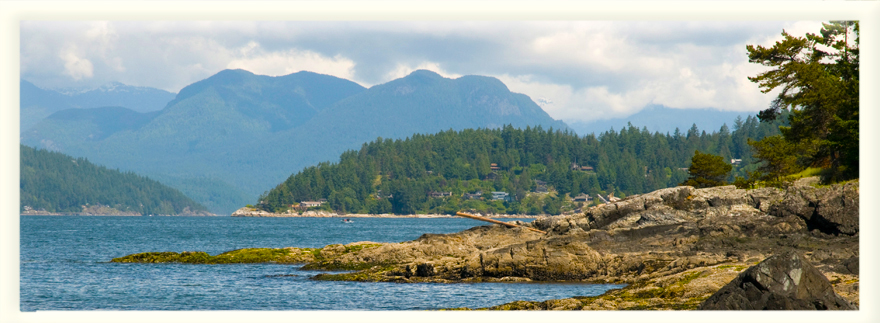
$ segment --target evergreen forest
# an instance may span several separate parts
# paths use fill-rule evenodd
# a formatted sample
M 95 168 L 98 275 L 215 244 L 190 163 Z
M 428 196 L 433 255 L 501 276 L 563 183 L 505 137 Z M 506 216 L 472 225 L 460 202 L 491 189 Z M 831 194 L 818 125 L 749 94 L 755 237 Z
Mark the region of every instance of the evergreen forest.
M 779 128 L 787 119 L 784 115 L 772 122 L 759 122 L 756 117 L 750 116 L 744 120 L 738 116 L 731 129 L 725 124 L 719 130 L 708 133 L 694 125 L 684 133 L 677 129 L 671 134 L 654 133 L 629 125 L 619 131 L 612 129 L 598 135 L 579 136 L 571 132 L 536 127 L 516 128 L 509 125 L 501 128 L 452 130 L 427 135 L 417 134 L 403 140 L 379 139 L 363 145 L 360 150 L 350 150 L 342 154 L 338 163 L 325 162 L 303 169 L 260 197 L 256 207 L 270 212 L 303 211 L 298 202 L 327 200 L 322 206 L 311 207 L 344 213 L 399 214 L 435 213 L 450 214 L 460 211 L 501 214 L 558 214 L 598 202 L 597 195 L 621 197 L 676 186 L 688 179 L 688 168 L 695 151 L 720 156 L 733 165 L 728 181 L 758 168 L 749 141 L 779 134 Z M 573 202 L 573 198 L 585 193 L 595 200 Z
M 143 214 L 151 214 L 174 215 L 187 212 L 208 211 L 205 207 L 193 201 L 180 192 L 151 179 L 129 172 L 122 172 L 94 164 L 83 158 L 75 158 L 64 154 L 20 145 L 20 212 L 29 209 L 63 213 L 77 213 L 83 211 L 83 206 L 93 206 L 98 205 L 110 207 L 123 212 L 131 212 Z

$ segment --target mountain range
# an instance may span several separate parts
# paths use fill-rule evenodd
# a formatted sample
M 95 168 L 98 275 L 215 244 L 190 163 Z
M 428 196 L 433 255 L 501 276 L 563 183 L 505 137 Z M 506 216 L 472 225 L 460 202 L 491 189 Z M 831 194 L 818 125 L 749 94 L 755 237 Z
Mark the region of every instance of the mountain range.
M 701 109 L 681 109 L 671 108 L 660 105 L 650 105 L 636 113 L 626 117 L 586 122 L 580 121 L 567 121 L 568 125 L 578 134 L 585 135 L 592 133 L 598 134 L 611 130 L 619 131 L 631 124 L 640 128 L 647 128 L 651 133 L 656 132 L 673 134 L 677 127 L 681 133 L 686 133 L 695 123 L 701 130 L 714 131 L 721 128 L 725 124 L 733 128 L 733 122 L 738 116 L 744 120 L 750 115 L 754 116 L 757 112 L 723 111 L 709 108 Z
M 55 111 L 21 133 L 22 144 L 56 150 L 72 155 L 88 157 L 93 162 L 145 175 L 178 189 L 216 213 L 230 213 L 304 167 L 327 161 L 335 161 L 342 152 L 379 138 L 402 139 L 417 133 L 427 134 L 450 129 L 495 128 L 508 124 L 521 128 L 536 127 L 570 130 L 565 123 L 553 119 L 525 95 L 510 92 L 502 82 L 492 77 L 471 76 L 449 79 L 432 72 L 421 70 L 399 79 L 367 89 L 349 80 L 308 72 L 302 72 L 276 77 L 258 75 L 242 70 L 224 70 L 208 78 L 185 87 L 159 111 L 136 111 L 122 104 L 92 108 L 80 108 L 69 101 L 65 104 L 50 104 L 71 95 L 58 92 L 43 93 L 46 97 L 38 100 L 26 97 L 42 89 L 27 86 L 22 80 L 22 125 L 25 129 L 25 110 L 40 107 L 44 111 Z
M 175 97 L 174 93 L 154 88 L 146 87 L 131 86 L 116 82 L 110 83 L 95 89 L 43 89 L 25 80 L 20 80 L 20 121 L 21 131 L 25 131 L 55 112 L 67 109 L 81 109 L 111 106 L 122 106 L 138 112 L 148 112 L 160 110 Z

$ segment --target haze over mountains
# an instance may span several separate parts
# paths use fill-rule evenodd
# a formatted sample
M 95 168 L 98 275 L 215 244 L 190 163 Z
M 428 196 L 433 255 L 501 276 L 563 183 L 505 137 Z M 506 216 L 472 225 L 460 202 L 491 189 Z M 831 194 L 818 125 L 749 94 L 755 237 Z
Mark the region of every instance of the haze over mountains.
M 147 112 L 161 110 L 171 100 L 175 97 L 174 93 L 154 88 L 131 86 L 118 83 L 110 83 L 96 89 L 70 89 L 52 90 L 40 88 L 25 80 L 20 80 L 20 110 L 21 114 L 20 121 L 21 131 L 25 131 L 43 119 L 56 112 L 67 109 L 78 109 L 114 106 L 121 106 L 139 112 Z
M 22 144 L 56 150 L 75 156 L 84 156 L 96 163 L 149 176 L 178 189 L 215 212 L 228 214 L 242 205 L 253 202 L 258 194 L 273 187 L 294 172 L 323 161 L 335 161 L 343 151 L 358 148 L 364 143 L 378 138 L 404 138 L 415 133 L 433 133 L 447 129 L 496 128 L 508 123 L 516 127 L 540 126 L 544 128 L 567 129 L 565 123 L 553 119 L 525 95 L 510 92 L 504 84 L 494 78 L 475 76 L 448 79 L 430 71 L 417 71 L 403 78 L 366 89 L 351 81 L 309 72 L 303 72 L 277 77 L 261 76 L 242 70 L 226 70 L 186 87 L 161 110 L 143 113 L 124 107 L 106 107 L 57 111 L 21 133 Z M 22 85 L 22 101 L 31 90 Z M 22 111 L 36 105 L 22 105 Z
M 729 127 L 733 128 L 733 121 L 739 116 L 744 120 L 750 115 L 754 116 L 757 112 L 723 111 L 712 109 L 678 109 L 657 105 L 651 105 L 628 117 L 588 122 L 566 122 L 577 133 L 581 135 L 593 133 L 598 134 L 613 129 L 618 132 L 630 123 L 639 128 L 646 127 L 651 133 L 656 132 L 673 134 L 676 127 L 683 133 L 687 132 L 695 123 L 700 130 L 705 130 L 709 132 L 719 130 L 725 123 Z

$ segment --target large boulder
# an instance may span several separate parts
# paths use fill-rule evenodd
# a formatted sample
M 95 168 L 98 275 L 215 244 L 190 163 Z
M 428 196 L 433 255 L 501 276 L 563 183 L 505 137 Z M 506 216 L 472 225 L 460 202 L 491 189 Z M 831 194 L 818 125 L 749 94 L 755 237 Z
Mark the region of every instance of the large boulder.
M 859 231 L 859 186 L 857 182 L 853 182 L 842 185 L 833 185 L 829 187 L 818 188 L 809 186 L 797 186 L 787 189 L 781 201 L 770 206 L 768 210 L 770 214 L 779 217 L 785 217 L 791 215 L 795 215 L 804 219 L 811 230 L 818 230 L 825 233 L 834 234 L 856 235 Z
M 772 256 L 740 273 L 736 278 L 707 299 L 699 306 L 699 310 L 857 310 L 858 308 L 834 292 L 833 287 L 825 276 L 808 262 L 803 256 L 796 252 L 789 251 L 779 255 Z

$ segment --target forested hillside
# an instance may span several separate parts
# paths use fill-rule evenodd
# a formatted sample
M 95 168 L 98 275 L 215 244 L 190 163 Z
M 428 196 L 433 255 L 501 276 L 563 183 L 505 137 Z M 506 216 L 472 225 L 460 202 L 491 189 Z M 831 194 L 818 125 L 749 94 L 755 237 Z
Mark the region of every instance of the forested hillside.
M 124 173 L 93 164 L 84 158 L 74 158 L 64 154 L 43 150 L 21 145 L 20 150 L 21 171 L 20 180 L 20 211 L 31 209 L 52 212 L 76 213 L 83 211 L 83 206 L 103 205 L 124 212 L 147 214 L 175 215 L 182 213 L 206 213 L 206 208 L 190 199 L 178 191 L 145 177 L 129 172 Z
M 580 137 L 571 132 L 546 130 L 540 127 L 519 129 L 509 126 L 498 129 L 447 131 L 429 135 L 415 135 L 404 140 L 379 139 L 363 145 L 359 151 L 348 151 L 342 154 L 339 163 L 322 163 L 295 174 L 272 190 L 262 195 L 257 206 L 267 211 L 282 212 L 302 201 L 328 200 L 322 207 L 350 213 L 453 213 L 460 210 L 473 210 L 478 212 L 519 214 L 560 213 L 571 197 L 584 193 L 592 196 L 614 192 L 616 196 L 638 194 L 679 184 L 688 178 L 687 168 L 695 150 L 722 156 L 727 160 L 742 159 L 742 163 L 734 167 L 731 178 L 758 166 L 749 164 L 752 159 L 747 140 L 778 134 L 778 123 L 759 123 L 754 116 L 744 120 L 737 118 L 732 132 L 725 124 L 719 131 L 707 133 L 694 126 L 685 132 L 669 134 L 652 133 L 630 126 L 625 129 Z M 507 201 L 493 199 L 492 192 L 506 192 L 511 199 Z

